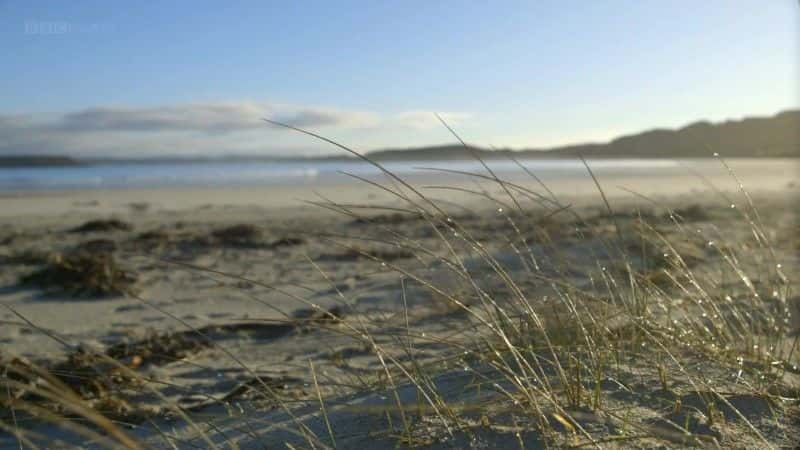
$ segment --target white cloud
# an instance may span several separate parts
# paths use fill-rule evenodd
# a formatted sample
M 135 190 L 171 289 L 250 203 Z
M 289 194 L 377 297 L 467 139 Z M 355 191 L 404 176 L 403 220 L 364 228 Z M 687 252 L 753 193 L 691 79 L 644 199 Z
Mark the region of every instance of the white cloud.
M 287 148 L 309 147 L 307 140 L 303 141 L 291 133 L 279 133 L 260 119 L 266 118 L 312 130 L 322 129 L 326 133 L 347 132 L 351 135 L 368 134 L 373 138 L 394 129 L 411 128 L 420 131 L 442 126 L 432 112 L 412 111 L 391 114 L 321 107 L 310 107 L 250 101 L 232 102 L 182 104 L 148 107 L 98 106 L 56 115 L 0 115 L 0 154 L 39 154 L 52 153 L 82 156 L 144 156 L 170 154 L 197 154 L 249 152 L 280 154 Z M 453 126 L 470 116 L 462 113 L 442 113 L 442 117 Z
M 158 107 L 152 108 L 130 108 L 96 107 L 68 113 L 52 126 L 66 130 L 83 131 L 123 131 L 142 132 L 165 131 L 232 131 L 253 128 L 261 125 L 260 118 L 268 114 L 267 106 L 248 102 L 235 103 L 197 104 Z

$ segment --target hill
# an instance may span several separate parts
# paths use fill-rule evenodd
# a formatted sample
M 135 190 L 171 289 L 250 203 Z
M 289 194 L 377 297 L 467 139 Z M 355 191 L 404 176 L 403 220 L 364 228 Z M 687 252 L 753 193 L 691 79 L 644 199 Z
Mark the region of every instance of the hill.
M 510 155 L 521 158 L 557 158 L 578 156 L 610 158 L 676 158 L 709 157 L 716 151 L 727 157 L 800 157 L 800 110 L 788 110 L 769 117 L 755 117 L 717 123 L 699 121 L 677 129 L 655 129 L 620 137 L 605 143 L 595 143 L 579 144 L 546 149 L 494 150 L 472 147 L 471 151 L 486 159 L 506 158 Z M 406 149 L 389 149 L 370 152 L 369 157 L 380 161 L 434 159 L 439 160 L 471 158 L 473 153 L 456 144 Z

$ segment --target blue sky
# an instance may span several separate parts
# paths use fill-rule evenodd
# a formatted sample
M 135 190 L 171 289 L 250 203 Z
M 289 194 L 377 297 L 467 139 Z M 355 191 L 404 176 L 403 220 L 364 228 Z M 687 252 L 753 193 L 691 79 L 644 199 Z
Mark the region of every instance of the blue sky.
M 306 138 L 265 126 L 258 118 L 269 117 L 301 125 L 364 150 L 440 143 L 453 141 L 431 113 L 439 112 L 469 141 L 481 145 L 533 147 L 602 140 L 656 126 L 676 127 L 698 119 L 720 120 L 770 114 L 798 106 L 800 7 L 795 0 L 622 1 L 430 2 L 230 2 L 48 2 L 0 0 L 0 99 L 0 154 L 40 152 L 99 156 L 248 153 L 267 154 L 310 154 L 336 151 Z

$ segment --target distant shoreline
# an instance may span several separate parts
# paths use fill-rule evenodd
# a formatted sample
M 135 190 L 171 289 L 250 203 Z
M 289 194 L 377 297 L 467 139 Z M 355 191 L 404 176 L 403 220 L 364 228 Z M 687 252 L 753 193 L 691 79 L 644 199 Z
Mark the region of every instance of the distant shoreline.
M 348 155 L 342 156 L 296 158 L 288 157 L 271 157 L 241 156 L 221 158 L 165 158 L 116 159 L 112 158 L 94 159 L 76 159 L 68 157 L 0 157 L 0 169 L 18 169 L 86 167 L 108 165 L 155 165 L 239 163 L 298 163 L 361 162 L 360 158 Z M 718 159 L 715 155 L 699 156 L 655 156 L 596 155 L 591 153 L 570 155 L 554 154 L 537 155 L 526 152 L 513 150 L 503 151 L 484 150 L 477 154 L 481 160 L 489 162 L 516 161 L 562 161 L 575 160 L 583 157 L 588 161 L 623 160 L 656 160 L 705 161 Z M 364 154 L 370 161 L 381 163 L 425 162 L 476 161 L 476 154 L 464 151 L 464 154 L 438 155 L 434 153 L 428 156 L 416 153 L 410 155 L 398 150 L 399 155 L 389 153 L 380 155 Z M 748 160 L 793 160 L 800 159 L 800 154 L 765 156 L 749 155 L 739 156 L 720 153 L 719 157 L 727 159 Z
M 726 158 L 800 158 L 800 110 L 787 110 L 769 117 L 751 117 L 740 120 L 715 123 L 704 121 L 695 122 L 677 129 L 653 129 L 638 133 L 622 136 L 604 143 L 587 143 L 540 149 L 489 149 L 471 145 L 449 144 L 409 148 L 396 148 L 369 151 L 363 154 L 371 160 L 379 162 L 390 161 L 441 161 L 474 159 L 478 157 L 487 160 L 532 159 L 572 159 L 582 157 L 593 159 L 680 159 L 713 158 L 716 151 Z M 129 157 L 113 158 L 77 158 L 69 156 L 41 155 L 0 156 L 0 167 L 36 167 L 105 164 L 240 162 L 261 161 L 294 162 L 347 161 L 356 159 L 354 155 L 344 154 L 299 157 L 283 156 L 234 155 L 214 157 L 182 157 L 178 156 L 133 158 Z
M 0 156 L 0 168 L 15 168 L 38 167 L 59 167 L 80 166 L 86 164 L 81 161 L 67 156 L 35 155 L 24 155 L 22 156 Z
M 355 173 L 368 179 L 381 179 L 380 171 L 366 163 L 358 163 L 361 168 L 354 167 L 355 163 L 332 163 L 328 167 L 306 172 L 284 176 L 273 177 L 250 164 L 236 164 L 254 172 L 239 172 L 235 166 L 228 171 L 223 164 L 193 168 L 191 164 L 177 165 L 130 167 L 131 171 L 121 166 L 105 168 L 93 166 L 47 170 L 33 170 L 18 174 L 11 170 L 0 172 L 0 198 L 28 200 L 33 197 L 87 196 L 93 198 L 100 196 L 133 196 L 129 202 L 137 202 L 145 198 L 161 203 L 176 195 L 182 199 L 171 206 L 181 208 L 194 203 L 208 203 L 213 198 L 225 198 L 224 203 L 260 203 L 277 196 L 283 206 L 295 205 L 303 199 L 315 199 L 316 192 L 335 193 L 352 190 L 361 191 L 365 184 L 341 172 Z M 673 192 L 698 182 L 697 172 L 725 183 L 733 181 L 720 161 L 708 158 L 669 160 L 605 160 L 588 158 L 588 165 L 608 190 L 618 186 L 646 188 L 645 195 L 653 190 Z M 424 186 L 461 186 L 473 190 L 472 179 L 467 173 L 485 173 L 478 162 L 447 162 L 386 162 L 385 167 L 406 181 Z M 757 158 L 731 158 L 725 160 L 747 187 L 757 190 L 783 188 L 789 184 L 800 185 L 797 177 L 800 159 Z M 597 189 L 580 160 L 521 160 L 522 164 L 552 189 L 567 192 Z M 503 179 L 516 183 L 527 183 L 531 178 L 526 172 L 510 162 L 497 161 L 488 163 L 495 174 Z M 421 167 L 453 168 L 454 174 Z M 71 203 L 67 201 L 61 206 L 69 208 Z M 168 174 L 172 178 L 164 179 L 162 174 Z M 452 197 L 452 192 L 439 192 Z

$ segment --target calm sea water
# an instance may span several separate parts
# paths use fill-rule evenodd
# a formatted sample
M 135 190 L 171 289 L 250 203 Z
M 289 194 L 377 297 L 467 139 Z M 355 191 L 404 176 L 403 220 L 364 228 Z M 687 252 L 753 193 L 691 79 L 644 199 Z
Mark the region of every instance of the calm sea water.
M 0 168 L 0 192 L 40 190 L 136 188 L 178 186 L 226 186 L 312 183 L 348 179 L 340 173 L 346 172 L 362 176 L 379 175 L 378 169 L 368 163 L 357 161 L 297 161 L 285 162 L 261 161 L 249 162 L 212 161 L 171 163 L 160 162 L 142 163 L 108 163 L 70 167 Z M 431 167 L 486 173 L 476 160 L 452 161 L 416 161 L 388 162 L 383 165 L 396 174 L 405 176 L 427 173 L 435 173 L 420 168 Z M 522 160 L 522 164 L 542 178 L 547 178 L 585 174 L 587 170 L 579 160 Z M 676 160 L 597 160 L 591 162 L 591 167 L 598 171 L 623 171 L 660 170 L 678 167 Z M 518 166 L 510 161 L 489 161 L 489 166 L 498 173 L 523 172 Z

